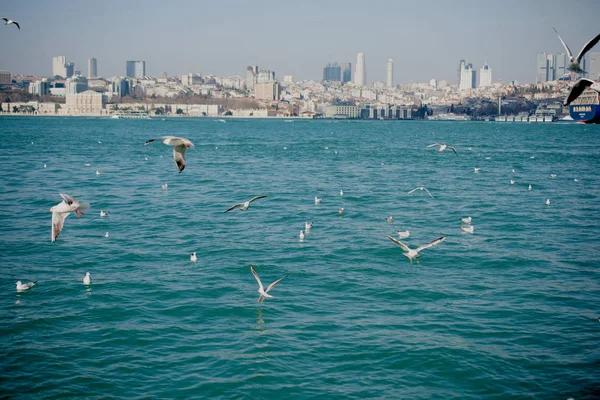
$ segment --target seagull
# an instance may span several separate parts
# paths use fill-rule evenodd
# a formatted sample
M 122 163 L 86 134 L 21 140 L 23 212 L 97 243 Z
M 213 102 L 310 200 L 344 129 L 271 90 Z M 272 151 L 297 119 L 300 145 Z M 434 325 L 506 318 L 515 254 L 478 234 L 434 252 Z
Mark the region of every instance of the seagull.
M 584 73 L 585 71 L 581 68 L 580 64 L 585 54 L 597 44 L 600 39 L 600 34 L 599 34 L 585 44 L 577 56 L 575 57 L 567 45 L 560 36 L 555 28 L 553 29 L 557 34 L 560 41 L 567 52 L 569 59 L 569 63 L 568 70 L 577 73 Z
M 410 236 L 410 232 L 407 230 L 403 232 L 402 231 L 398 231 L 396 232 L 400 238 L 408 238 Z
M 532 190 L 532 185 L 530 184 L 529 183 L 528 190 Z
M 309 231 L 312 227 L 313 226 L 313 222 L 305 222 L 305 231 Z
M 162 184 L 161 187 L 163 190 L 167 190 L 168 188 L 168 184 L 166 183 L 164 184 Z
M 64 201 L 50 208 L 48 211 L 52 213 L 52 218 L 51 241 L 55 243 L 63 228 L 65 220 L 71 212 L 75 212 L 78 218 L 84 214 L 80 209 L 90 207 L 87 205 L 81 205 L 78 200 L 66 194 L 61 193 L 60 195 Z
M 343 214 L 344 210 L 344 208 L 340 208 L 339 207 L 338 212 L 340 215 Z
M 386 218 L 386 223 L 390 223 L 389 224 L 393 223 L 393 217 L 391 216 L 387 217 Z
M 104 236 L 105 238 L 109 238 L 109 232 L 106 232 Z
M 421 186 L 422 187 L 418 187 L 408 192 L 408 194 L 410 194 L 417 190 L 421 190 L 421 191 L 425 190 L 429 195 L 432 198 L 434 198 L 430 192 L 426 188 Z
M 91 166 L 91 163 L 85 163 L 84 166 L 89 167 Z
M 315 201 L 315 205 L 317 205 L 321 203 L 322 199 L 323 198 L 319 198 L 315 196 L 314 201 Z
M 303 231 L 300 231 L 299 235 L 299 239 L 302 241 L 303 239 L 304 241 L 305 235 Z
M 511 179 L 510 182 L 510 184 L 514 184 L 517 182 L 513 179 Z
M 439 146 L 439 148 L 438 152 L 442 152 L 446 150 L 446 149 L 450 149 L 454 151 L 457 157 L 458 157 L 458 154 L 455 148 L 451 146 L 449 146 L 445 144 L 434 143 L 425 147 L 428 148 L 435 146 Z
M 198 261 L 197 260 L 196 252 L 193 252 L 190 256 L 190 261 L 194 262 Z
M 228 212 L 236 208 L 238 208 L 242 211 L 247 211 L 251 203 L 256 200 L 259 199 L 267 197 L 266 195 L 262 195 L 260 196 L 256 196 L 251 199 L 250 200 L 243 203 L 240 203 L 236 204 L 229 208 L 225 211 L 223 212 Z
M 557 176 L 557 174 L 552 174 L 550 175 L 552 179 L 555 179 Z
M 5 21 L 5 25 L 7 25 L 14 24 L 20 31 L 20 27 L 17 21 L 11 20 L 5 17 L 3 17 L 1 18 Z
M 263 302 L 265 297 L 266 298 L 270 298 L 274 297 L 270 295 L 267 293 L 280 282 L 284 279 L 288 277 L 290 274 L 289 272 L 287 275 L 280 279 L 275 281 L 269 285 L 268 285 L 266 289 L 263 288 L 263 285 L 258 275 L 253 267 L 252 266 L 250 267 L 252 272 L 259 285 L 258 294 L 259 292 L 258 302 Z
M 474 231 L 474 227 L 471 225 L 466 226 L 465 224 L 465 226 L 461 226 L 461 229 L 466 232 L 469 233 L 473 233 Z
M 105 217 L 109 215 L 109 213 L 110 212 L 101 210 L 100 213 L 100 217 Z
M 96 170 L 96 175 L 98 176 L 102 174 L 99 170 Z
M 45 162 L 44 164 L 44 168 L 47 168 L 47 166 Z
M 585 78 L 581 78 L 572 86 L 570 91 L 566 99 L 563 104 L 564 106 L 568 105 L 580 96 L 588 87 L 595 91 L 600 93 L 600 82 L 595 82 L 589 79 Z
M 462 224 L 467 224 L 467 225 L 471 224 L 472 218 L 470 217 L 465 217 L 467 218 L 462 218 L 461 221 Z
M 90 272 L 86 272 L 85 276 L 83 278 L 83 284 L 88 286 L 91 285 L 91 281 L 92 283 Z
M 23 285 L 21 281 L 17 281 L 16 284 L 16 290 L 19 292 L 27 290 L 34 286 L 37 282 L 38 281 L 35 281 L 24 284 Z
M 343 190 L 340 190 L 340 196 L 343 196 L 344 194 Z
M 550 204 L 550 199 L 547 199 L 545 203 L 547 203 L 545 204 L 549 206 Z
M 423 250 L 434 246 L 444 241 L 445 240 L 445 236 L 440 237 L 425 245 L 421 246 L 416 249 L 411 249 L 406 245 L 398 240 L 388 236 L 389 239 L 397 245 L 407 252 L 402 254 L 409 259 L 412 265 L 412 260 L 415 259 L 419 263 L 418 256 L 419 258 L 419 252 Z
M 475 173 L 479 173 L 481 168 L 475 167 L 474 170 Z
M 177 167 L 180 173 L 183 171 L 186 165 L 185 156 L 186 151 L 188 147 L 194 148 L 193 144 L 189 139 L 172 136 L 161 136 L 161 137 L 149 140 L 145 142 L 145 146 L 146 145 L 159 139 L 164 139 L 162 143 L 173 147 L 173 157 Z

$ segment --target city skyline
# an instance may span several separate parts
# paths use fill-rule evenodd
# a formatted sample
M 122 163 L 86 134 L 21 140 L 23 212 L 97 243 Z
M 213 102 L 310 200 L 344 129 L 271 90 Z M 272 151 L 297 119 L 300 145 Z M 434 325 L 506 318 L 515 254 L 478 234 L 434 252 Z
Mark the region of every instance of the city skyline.
M 290 4 L 266 0 L 254 5 L 237 0 L 226 10 L 214 3 L 181 1 L 171 5 L 154 2 L 133 1 L 125 3 L 110 1 L 100 4 L 84 1 L 81 10 L 76 10 L 63 0 L 51 4 L 29 1 L 4 4 L 2 14 L 20 21 L 22 30 L 2 30 L 0 69 L 18 74 L 51 76 L 51 57 L 62 54 L 82 72 L 91 56 L 102 63 L 101 76 L 124 76 L 123 65 L 127 60 L 146 60 L 147 75 L 158 76 L 165 71 L 169 76 L 193 73 L 244 76 L 247 65 L 260 65 L 277 72 L 278 76 L 293 75 L 298 80 L 321 80 L 323 65 L 332 60 L 356 60 L 357 52 L 363 52 L 370 63 L 367 85 L 386 81 L 386 61 L 394 59 L 394 83 L 425 82 L 432 78 L 456 84 L 456 61 L 467 58 L 477 70 L 487 60 L 494 69 L 494 80 L 536 82 L 536 54 L 563 52 L 562 46 L 551 26 L 556 27 L 572 48 L 579 48 L 597 32 L 597 19 L 600 15 L 596 2 L 592 0 L 576 0 L 566 7 L 562 1 L 547 0 L 541 8 L 537 2 L 506 1 L 501 7 L 470 0 L 460 1 L 460 6 L 429 1 L 417 5 L 410 2 L 375 2 L 375 6 L 366 8 L 352 7 L 352 2 L 331 1 L 325 4 L 310 0 L 298 11 Z M 300 28 L 274 34 L 273 19 Z M 158 27 L 148 28 L 150 21 L 161 21 Z M 328 40 L 322 45 L 325 36 L 344 40 Z M 112 28 L 107 28 L 106 21 L 110 19 Z M 115 15 L 115 6 L 122 11 Z M 137 18 L 128 18 L 133 11 Z

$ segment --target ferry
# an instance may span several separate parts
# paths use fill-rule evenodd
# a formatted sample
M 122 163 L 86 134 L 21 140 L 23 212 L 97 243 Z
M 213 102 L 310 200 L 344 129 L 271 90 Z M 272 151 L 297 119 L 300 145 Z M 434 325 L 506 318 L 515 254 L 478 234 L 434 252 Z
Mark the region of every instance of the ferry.
M 146 111 L 125 111 L 119 110 L 114 113 L 111 118 L 114 119 L 150 119 L 150 117 Z
M 570 104 L 570 109 L 569 109 L 571 118 L 576 122 L 591 123 L 600 123 L 600 93 L 590 89 L 583 93 Z

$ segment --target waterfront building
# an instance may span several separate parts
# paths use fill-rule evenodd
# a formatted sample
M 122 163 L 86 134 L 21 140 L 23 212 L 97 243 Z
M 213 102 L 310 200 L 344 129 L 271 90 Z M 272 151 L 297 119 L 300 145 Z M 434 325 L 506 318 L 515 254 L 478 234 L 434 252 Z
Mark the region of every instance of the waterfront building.
M 485 63 L 481 68 L 480 71 L 480 78 L 479 87 L 487 87 L 492 86 L 492 71 L 491 67 L 487 64 L 487 59 Z
M 84 92 L 75 94 L 66 94 L 66 110 L 67 114 L 75 115 L 86 114 L 102 114 L 104 110 L 107 100 L 104 94 L 89 90 Z
M 386 78 L 386 87 L 393 87 L 393 60 L 390 58 L 387 63 Z
M 355 75 L 355 82 L 354 80 L 355 85 L 360 86 L 364 86 L 367 84 L 366 65 L 365 57 L 364 53 L 360 52 L 357 55 L 357 62 L 354 77 Z
M 341 66 L 336 62 L 332 63 L 328 63 L 323 69 L 323 81 L 325 82 L 330 81 L 334 81 L 341 82 L 342 80 L 342 73 Z
M 589 79 L 596 80 L 600 80 L 600 55 L 599 51 L 594 53 L 590 53 L 589 55 L 590 59 L 589 68 L 589 76 L 588 74 Z
M 461 65 L 462 69 L 461 70 L 460 79 L 459 90 L 467 90 L 472 89 L 476 87 L 476 73 L 471 63 L 467 64 L 464 60 L 461 60 Z
M 88 78 L 94 78 L 98 76 L 97 73 L 97 59 L 96 59 L 92 57 L 88 61 Z
M 146 76 L 146 66 L 145 61 L 127 61 L 126 64 L 126 75 L 127 77 L 136 78 L 141 78 L 145 76 Z
M 279 82 L 274 80 L 266 82 L 257 82 L 254 88 L 255 98 L 258 100 L 267 100 L 271 101 L 280 99 L 280 89 Z
M 35 82 L 31 82 L 29 85 L 29 93 L 33 95 L 42 96 L 48 94 L 49 85 L 47 80 L 48 79 L 44 78 L 40 80 Z
M 12 79 L 11 74 L 9 71 L 5 71 L 4 70 L 0 71 L 0 85 L 6 84 L 10 84 L 12 83 Z
M 341 66 L 342 82 L 344 83 L 351 82 L 352 73 L 351 72 L 351 63 L 342 63 Z
M 52 60 L 52 76 L 58 76 L 63 78 L 67 78 L 67 73 L 65 67 L 66 61 L 66 57 L 64 56 L 55 56 Z
M 358 118 L 359 114 L 359 108 L 355 106 L 342 106 L 330 105 L 326 107 L 324 113 L 326 118 Z

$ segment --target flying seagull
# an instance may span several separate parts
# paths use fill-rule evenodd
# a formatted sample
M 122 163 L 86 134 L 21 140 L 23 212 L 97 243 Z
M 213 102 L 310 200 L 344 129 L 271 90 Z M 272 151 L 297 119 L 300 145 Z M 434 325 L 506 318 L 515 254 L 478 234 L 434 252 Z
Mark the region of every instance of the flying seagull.
M 410 194 L 416 191 L 417 190 L 421 190 L 421 191 L 425 190 L 429 195 L 432 198 L 434 198 L 430 192 L 426 188 L 421 186 L 422 187 L 418 187 L 408 192 L 408 194 Z
M 446 145 L 446 144 L 435 143 L 427 146 L 425 147 L 427 148 L 433 147 L 435 146 L 439 146 L 439 148 L 438 152 L 442 152 L 446 150 L 447 149 L 451 149 L 456 155 L 458 158 L 458 154 L 455 148 L 451 146 Z
M 236 208 L 238 208 L 242 211 L 247 211 L 251 203 L 256 200 L 259 199 L 267 197 L 266 195 L 262 195 L 260 196 L 256 196 L 248 201 L 247 201 L 243 203 L 239 203 L 234 205 L 225 211 L 223 212 L 228 212 Z
M 597 44 L 600 39 L 600 34 L 599 34 L 585 44 L 577 56 L 575 57 L 567 45 L 560 36 L 555 28 L 553 28 L 557 34 L 559 39 L 566 50 L 569 58 L 569 63 L 568 70 L 577 73 L 581 73 L 586 72 L 581 68 L 580 63 L 585 54 Z
M 162 143 L 173 147 L 173 154 L 174 160 L 180 173 L 183 171 L 186 165 L 185 156 L 188 147 L 194 148 L 193 144 L 189 139 L 172 136 L 161 136 L 161 137 L 149 140 L 145 142 L 145 146 L 146 145 L 159 139 L 164 139 Z
M 600 82 L 595 82 L 586 78 L 582 78 L 575 82 L 575 83 L 572 87 L 566 99 L 563 104 L 564 106 L 568 105 L 576 99 L 589 87 L 599 93 L 600 93 Z
M 419 258 L 419 252 L 423 250 L 434 246 L 444 241 L 445 240 L 445 236 L 438 238 L 427 244 L 419 247 L 416 249 L 411 249 L 406 245 L 398 240 L 391 237 L 392 236 L 387 236 L 390 240 L 407 252 L 402 254 L 409 259 L 411 264 L 414 258 L 419 264 L 418 256 Z
M 16 289 L 18 292 L 27 290 L 34 286 L 37 282 L 38 281 L 35 281 L 24 284 L 23 285 L 21 281 L 17 281 L 16 284 Z
M 52 213 L 52 218 L 51 241 L 55 243 L 63 228 L 65 220 L 71 212 L 75 212 L 78 218 L 85 213 L 81 212 L 81 208 L 87 208 L 90 206 L 80 204 L 78 200 L 66 194 L 61 193 L 60 195 L 64 201 L 50 208 L 48 211 Z
M 253 267 L 252 266 L 250 267 L 252 272 L 259 285 L 258 294 L 259 292 L 258 302 L 263 302 L 265 297 L 266 298 L 270 298 L 274 297 L 270 295 L 267 293 L 280 282 L 291 274 L 289 273 L 285 276 L 284 277 L 277 280 L 272 283 L 265 289 L 264 288 L 262 283 L 257 273 Z
M 20 30 L 20 27 L 17 21 L 11 20 L 5 17 L 3 17 L 1 18 L 5 21 L 5 25 L 9 25 L 12 24 L 16 25 L 19 30 Z

